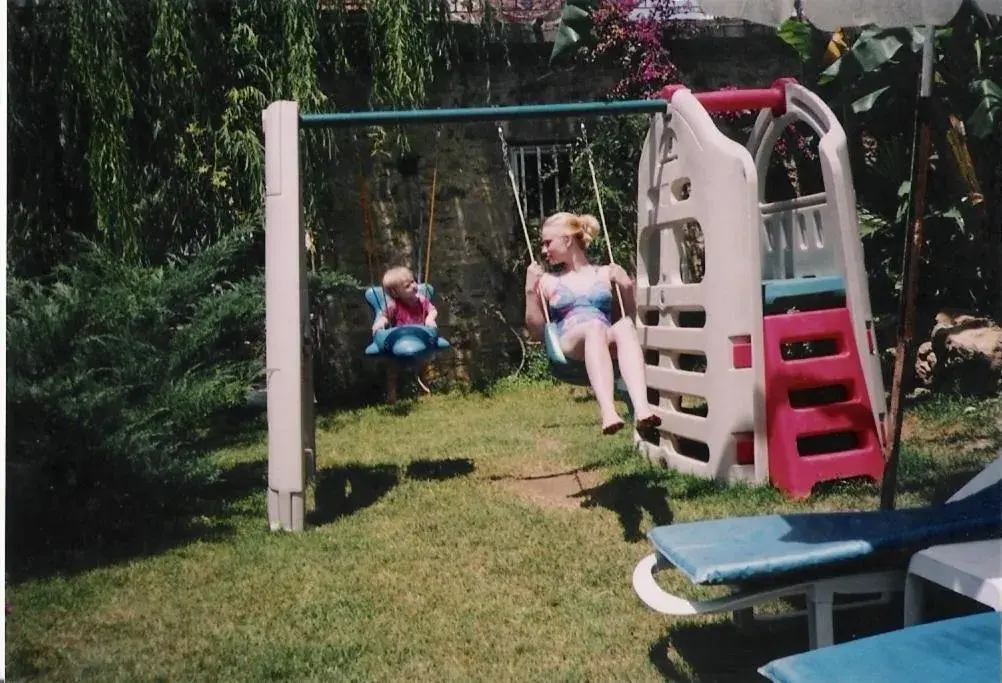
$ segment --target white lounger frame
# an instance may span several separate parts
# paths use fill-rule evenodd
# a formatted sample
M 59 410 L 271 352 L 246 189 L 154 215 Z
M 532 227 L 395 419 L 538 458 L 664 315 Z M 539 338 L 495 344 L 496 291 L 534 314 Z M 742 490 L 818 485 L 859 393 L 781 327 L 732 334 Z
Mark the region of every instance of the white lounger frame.
M 632 579 L 633 588 L 642 602 L 654 611 L 671 616 L 691 616 L 733 612 L 739 624 L 749 619 L 762 621 L 807 615 L 810 650 L 834 644 L 833 615 L 834 610 L 856 608 L 876 604 L 886 603 L 894 592 L 903 592 L 905 582 L 906 570 L 869 572 L 827 577 L 810 581 L 750 591 L 738 590 L 730 595 L 710 600 L 694 601 L 667 593 L 655 582 L 654 575 L 659 572 L 674 568 L 669 562 L 659 563 L 657 555 L 651 552 L 635 566 Z M 1002 450 L 994 460 L 947 500 L 951 502 L 967 497 L 1002 479 Z M 755 615 L 753 607 L 773 601 L 803 595 L 807 606 L 805 610 L 774 615 Z M 836 595 L 858 596 L 881 593 L 877 600 L 859 600 L 837 605 L 833 602 Z

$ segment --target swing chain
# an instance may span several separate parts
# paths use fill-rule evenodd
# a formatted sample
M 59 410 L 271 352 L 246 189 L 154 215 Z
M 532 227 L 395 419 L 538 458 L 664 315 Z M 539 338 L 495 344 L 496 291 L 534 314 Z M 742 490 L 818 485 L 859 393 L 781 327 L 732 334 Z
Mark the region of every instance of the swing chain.
M 509 150 L 502 126 L 498 126 L 498 133 L 501 146 L 502 156 L 505 163 L 506 169 L 511 170 Z
M 534 262 L 532 242 L 529 235 L 524 211 L 513 168 L 512 168 L 508 146 L 504 134 L 503 127 L 499 126 L 498 131 L 503 161 L 512 190 L 521 225 L 525 239 L 530 259 Z

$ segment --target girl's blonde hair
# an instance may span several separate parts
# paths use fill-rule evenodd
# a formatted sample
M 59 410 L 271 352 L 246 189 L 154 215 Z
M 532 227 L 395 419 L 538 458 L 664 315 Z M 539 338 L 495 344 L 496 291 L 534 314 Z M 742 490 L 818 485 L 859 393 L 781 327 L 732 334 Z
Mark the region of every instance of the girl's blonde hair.
M 392 296 L 398 293 L 403 286 L 414 279 L 412 271 L 406 267 L 395 267 L 387 270 L 382 279 L 382 285 L 383 289 L 389 292 Z
M 593 239 L 598 235 L 600 227 L 598 220 L 592 214 L 576 214 L 568 212 L 559 212 L 547 218 L 542 227 L 562 225 L 566 234 L 574 236 L 579 242 L 586 249 Z

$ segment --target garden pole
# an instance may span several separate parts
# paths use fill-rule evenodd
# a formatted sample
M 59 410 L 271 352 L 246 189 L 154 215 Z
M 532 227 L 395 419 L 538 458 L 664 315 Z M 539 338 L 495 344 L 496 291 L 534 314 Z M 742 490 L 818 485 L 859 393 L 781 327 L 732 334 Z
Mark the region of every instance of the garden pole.
M 913 158 L 911 193 L 913 204 L 911 220 L 908 224 L 904 248 L 902 271 L 903 284 L 899 301 L 899 317 L 889 411 L 890 426 L 888 442 L 885 446 L 885 469 L 881 490 L 881 509 L 893 509 L 894 505 L 903 413 L 903 386 L 906 368 L 913 363 L 916 304 L 922 248 L 924 241 L 924 220 L 928 172 L 931 148 L 930 129 L 930 102 L 934 48 L 933 43 L 934 27 L 930 26 L 925 28 L 919 93 L 916 116 L 917 152 Z

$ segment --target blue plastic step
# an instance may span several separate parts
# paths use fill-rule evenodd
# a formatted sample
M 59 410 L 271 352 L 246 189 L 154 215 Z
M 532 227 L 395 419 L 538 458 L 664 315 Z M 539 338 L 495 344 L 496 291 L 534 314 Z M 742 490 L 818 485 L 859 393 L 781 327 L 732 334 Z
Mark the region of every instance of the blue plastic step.
M 766 308 L 774 306 L 779 302 L 792 302 L 797 299 L 827 295 L 844 298 L 845 294 L 845 286 L 843 278 L 837 275 L 823 276 L 776 280 L 767 280 L 763 282 L 763 303 Z

